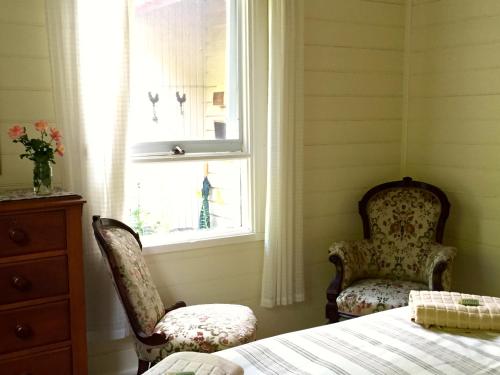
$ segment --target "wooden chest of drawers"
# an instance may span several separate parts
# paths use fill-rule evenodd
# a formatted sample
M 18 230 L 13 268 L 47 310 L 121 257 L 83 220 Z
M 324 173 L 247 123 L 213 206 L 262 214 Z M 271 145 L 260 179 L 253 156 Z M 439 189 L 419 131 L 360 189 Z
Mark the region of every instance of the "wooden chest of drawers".
M 87 374 L 87 360 L 84 294 L 81 216 L 84 202 L 79 195 L 64 195 L 55 197 L 9 200 L 0 201 L 0 374 L 11 375 Z

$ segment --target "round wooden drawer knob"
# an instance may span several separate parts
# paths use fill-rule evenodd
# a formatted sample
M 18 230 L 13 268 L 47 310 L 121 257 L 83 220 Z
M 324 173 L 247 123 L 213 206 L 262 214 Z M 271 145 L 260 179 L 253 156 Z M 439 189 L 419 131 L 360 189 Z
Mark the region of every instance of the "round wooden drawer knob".
M 11 279 L 11 285 L 16 289 L 23 292 L 27 291 L 32 288 L 31 287 L 31 282 L 23 277 L 21 276 L 13 276 Z
M 15 329 L 15 333 L 18 338 L 22 339 L 26 339 L 30 338 L 33 334 L 33 332 L 30 326 L 26 324 L 18 324 Z
M 28 239 L 28 236 L 26 232 L 19 228 L 13 228 L 9 229 L 9 238 L 15 243 L 21 245 L 26 243 Z

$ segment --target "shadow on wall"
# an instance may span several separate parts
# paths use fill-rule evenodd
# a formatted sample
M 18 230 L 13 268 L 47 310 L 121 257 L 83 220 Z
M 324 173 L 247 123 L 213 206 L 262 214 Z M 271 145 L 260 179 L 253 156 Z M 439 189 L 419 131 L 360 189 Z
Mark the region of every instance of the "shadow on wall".
M 482 233 L 481 235 L 480 220 L 471 218 L 480 218 L 477 204 L 474 204 L 474 198 L 452 192 L 447 192 L 451 204 L 450 215 L 447 230 L 445 229 L 444 244 L 457 247 L 457 255 L 455 259 L 452 280 L 452 291 L 456 291 L 468 293 L 486 293 L 484 286 L 487 281 L 483 273 L 484 262 L 488 257 L 482 256 L 478 250 L 478 245 L 481 241 Z

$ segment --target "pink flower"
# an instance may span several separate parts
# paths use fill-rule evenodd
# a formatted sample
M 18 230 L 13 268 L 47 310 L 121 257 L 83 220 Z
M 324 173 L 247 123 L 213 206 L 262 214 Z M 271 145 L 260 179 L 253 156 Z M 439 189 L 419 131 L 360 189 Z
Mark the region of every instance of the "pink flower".
M 56 163 L 54 159 L 56 154 L 62 157 L 65 153 L 65 149 L 62 143 L 62 133 L 55 128 L 49 128 L 47 120 L 38 120 L 34 125 L 39 137 L 31 138 L 28 135 L 25 127 L 19 124 L 14 124 L 8 131 L 8 135 L 14 143 L 21 143 L 25 148 L 25 152 L 19 155 L 21 159 L 25 158 L 36 161 L 39 160 L 47 160 L 52 163 Z
M 36 130 L 42 132 L 47 130 L 48 128 L 48 122 L 45 120 L 40 120 L 36 122 L 35 121 L 34 127 L 35 125 Z
M 24 135 L 25 133 L 25 128 L 18 124 L 16 124 L 9 129 L 8 132 L 9 137 L 14 140 Z
M 61 139 L 62 139 L 62 135 L 61 135 L 60 131 L 55 128 L 50 128 L 50 136 L 56 143 L 60 143 Z
M 55 151 L 58 155 L 62 157 L 64 154 L 65 149 L 63 145 L 60 143 L 56 143 L 56 149 Z

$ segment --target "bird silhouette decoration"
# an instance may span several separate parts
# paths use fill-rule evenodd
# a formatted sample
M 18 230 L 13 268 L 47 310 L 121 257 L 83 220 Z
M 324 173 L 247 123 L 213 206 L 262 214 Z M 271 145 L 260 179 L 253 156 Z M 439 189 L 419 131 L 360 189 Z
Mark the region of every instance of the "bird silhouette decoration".
M 179 91 L 176 91 L 176 96 L 177 100 L 179 103 L 180 107 L 180 111 L 181 115 L 184 115 L 184 112 L 183 105 L 186 100 L 186 95 L 184 92 L 182 96 L 180 96 Z
M 156 112 L 156 107 L 155 109 L 156 104 L 159 100 L 159 96 L 157 92 L 154 97 L 151 92 L 148 92 L 149 100 L 151 101 L 153 108 L 153 116 L 152 120 L 157 123 L 158 123 L 158 118 Z

